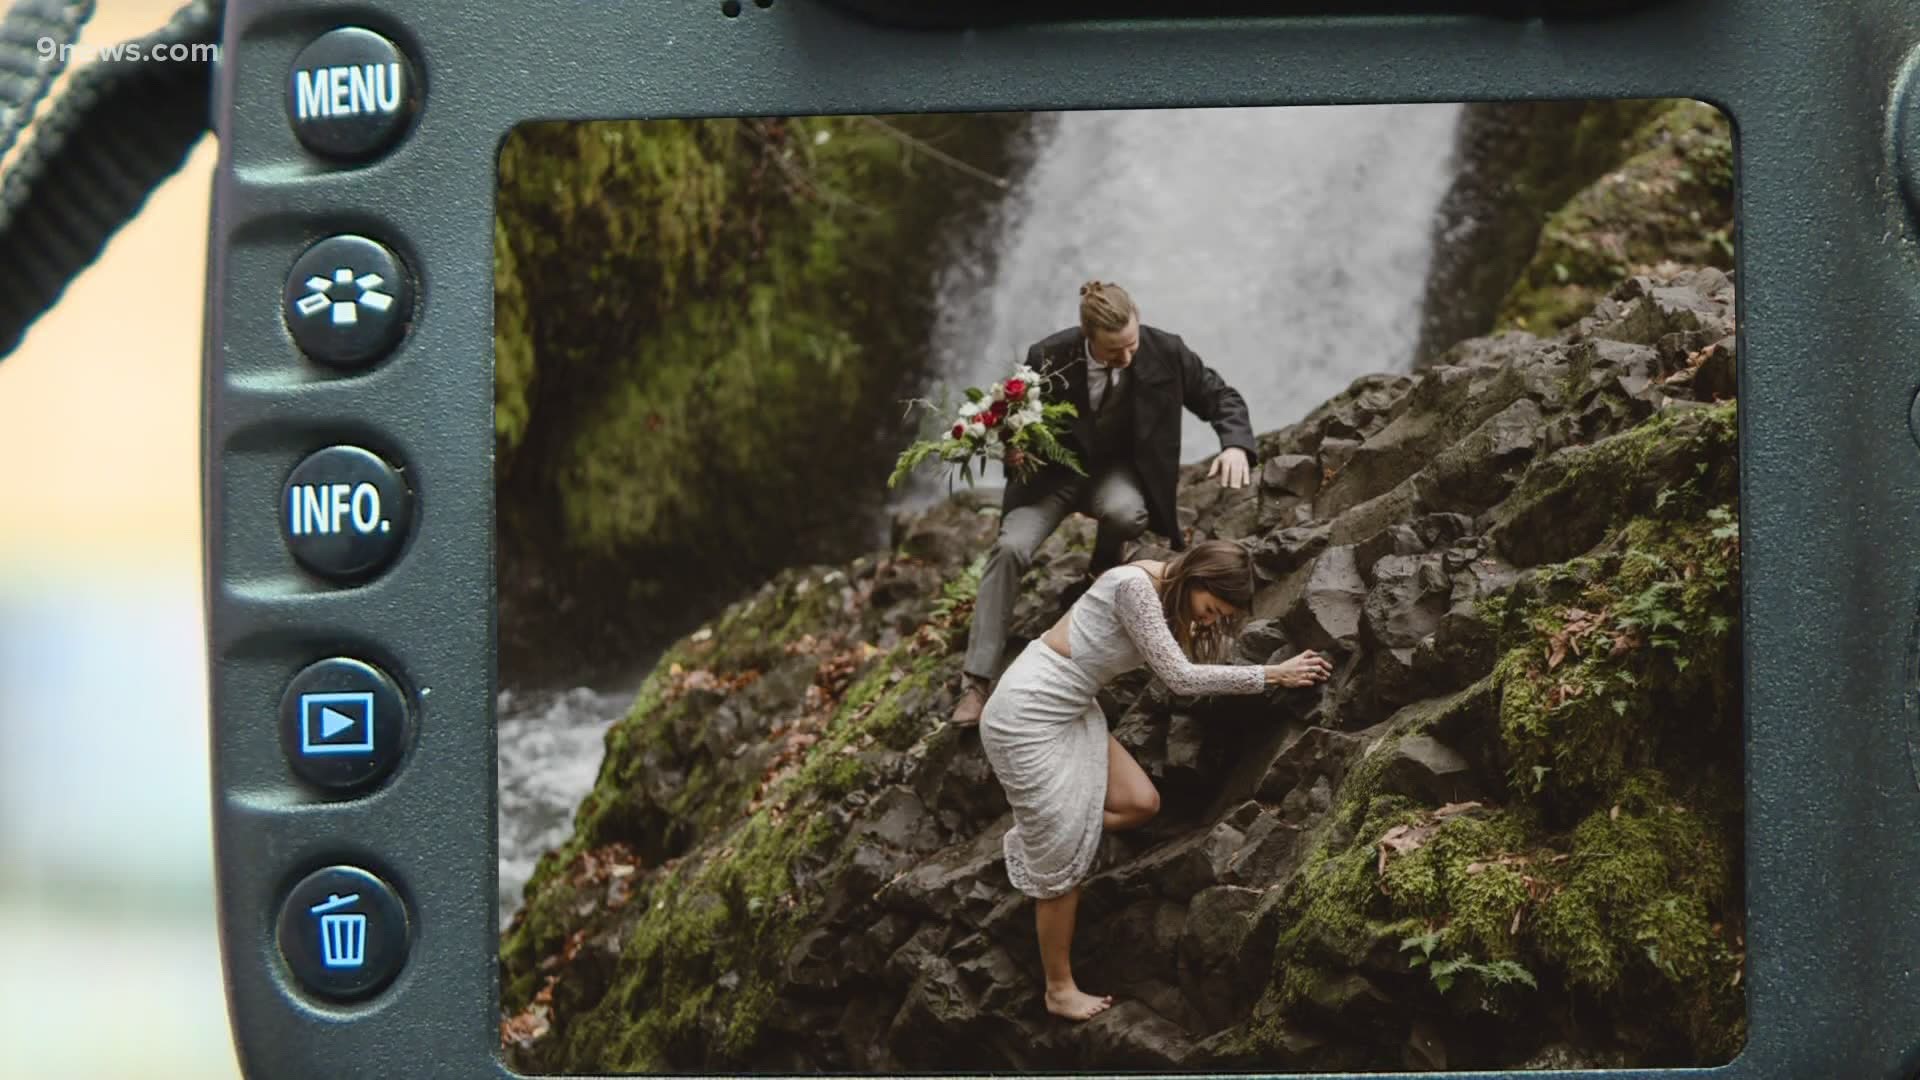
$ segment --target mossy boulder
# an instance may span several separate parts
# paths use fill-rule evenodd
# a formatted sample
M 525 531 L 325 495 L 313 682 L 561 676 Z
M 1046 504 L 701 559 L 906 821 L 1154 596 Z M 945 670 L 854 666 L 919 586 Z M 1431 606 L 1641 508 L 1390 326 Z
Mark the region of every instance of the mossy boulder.
M 1728 337 L 1732 284 L 1712 267 L 1631 278 L 1563 334 L 1470 339 L 1420 373 L 1368 377 L 1260 444 L 1279 467 L 1268 481 L 1230 492 L 1192 466 L 1182 473 L 1181 514 L 1197 535 L 1242 538 L 1258 550 L 1265 616 L 1240 638 L 1239 663 L 1284 659 L 1339 623 L 1329 683 L 1242 698 L 1184 699 L 1137 672 L 1102 695 L 1113 732 L 1162 791 L 1162 813 L 1143 830 L 1107 835 L 1079 906 L 1074 965 L 1083 987 L 1117 995 L 1121 1005 L 1084 1026 L 1053 1022 L 1043 1011 L 1032 903 L 1009 887 L 999 846 L 1010 817 L 975 732 L 947 726 L 980 562 L 996 524 L 991 493 L 968 494 L 897 523 L 891 545 L 852 562 L 788 570 L 671 646 L 627 717 L 608 733 L 606 760 L 569 843 L 542 860 L 502 941 L 503 1049 L 519 1071 L 1292 1070 L 1519 1067 L 1530 1061 L 1605 1061 L 1647 1067 L 1726 1063 L 1743 1045 L 1737 407 L 1702 373 Z M 1084 565 L 1091 524 L 1074 518 L 1033 559 L 1014 621 L 1014 650 L 1049 624 Z M 1479 422 L 1420 415 L 1478 402 Z
M 1553 213 L 1542 228 L 1533 256 L 1502 302 L 1494 331 L 1513 328 L 1551 335 L 1571 325 L 1617 284 L 1662 262 L 1733 269 L 1733 208 L 1734 160 L 1730 122 L 1723 112 L 1701 102 L 1676 101 L 1654 113 L 1625 140 L 1626 157 Z
M 540 681 L 558 639 L 575 669 L 583 659 L 616 668 L 680 635 L 729 597 L 786 567 L 851 558 L 880 530 L 886 463 L 903 436 L 898 402 L 924 380 L 937 270 L 1000 197 L 1025 120 L 1015 114 L 529 123 L 514 130 L 501 146 L 495 236 L 496 456 L 503 672 L 513 681 Z
M 1455 151 L 1457 174 L 1438 210 L 1415 367 L 1426 365 L 1464 339 L 1515 329 L 1549 337 L 1570 326 L 1614 286 L 1662 262 L 1732 269 L 1733 163 L 1731 123 L 1717 108 L 1689 99 L 1627 99 L 1568 102 L 1488 102 L 1465 106 Z

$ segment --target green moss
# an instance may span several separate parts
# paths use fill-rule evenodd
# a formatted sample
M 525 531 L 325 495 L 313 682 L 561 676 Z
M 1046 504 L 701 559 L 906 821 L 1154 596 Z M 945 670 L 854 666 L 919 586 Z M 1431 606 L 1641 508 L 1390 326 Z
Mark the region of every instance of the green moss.
M 792 869 L 803 860 L 825 865 L 842 852 L 827 805 L 872 781 L 872 756 L 906 748 L 929 733 L 933 722 L 915 704 L 928 699 L 955 659 L 943 652 L 923 653 L 911 639 L 855 671 L 797 768 L 760 794 L 758 809 L 745 812 L 753 788 L 647 813 L 706 815 L 702 843 L 682 860 L 652 871 L 629 910 L 634 912 L 613 985 L 597 1003 L 580 1011 L 539 1052 L 545 1070 L 655 1071 L 671 1067 L 727 1068 L 751 1062 L 783 980 L 782 966 L 836 869 L 830 866 L 810 889 L 796 889 Z M 556 950 L 592 898 L 571 887 L 562 871 L 580 851 L 604 841 L 639 796 L 633 770 L 645 745 L 670 737 L 676 707 L 665 670 L 693 655 L 682 642 L 642 689 L 632 714 L 608 734 L 608 764 L 583 808 L 571 843 L 544 861 L 529 886 L 528 915 L 504 943 L 508 1010 L 522 1006 L 541 983 L 538 960 Z M 733 613 L 742 621 L 779 607 L 764 598 Z M 725 621 L 709 641 L 721 642 L 755 623 Z M 696 770 L 684 790 L 706 792 L 714 786 L 713 775 Z
M 1734 168 L 1730 122 L 1716 108 L 1684 99 L 1660 107 L 1632 133 L 1623 163 L 1598 178 L 1551 214 L 1541 232 L 1534 255 L 1505 298 L 1493 330 L 1521 329 L 1544 336 L 1560 332 L 1588 313 L 1599 298 L 1625 278 L 1664 260 L 1731 269 L 1735 257 L 1731 237 Z
M 1478 615 L 1495 629 L 1501 656 L 1492 673 L 1462 695 L 1498 692 L 1501 747 L 1511 765 L 1508 791 L 1478 809 L 1444 815 L 1381 786 L 1397 740 L 1449 718 L 1448 702 L 1408 711 L 1348 773 L 1331 810 L 1305 841 L 1303 868 L 1278 900 L 1274 976 L 1245 1035 L 1252 1043 L 1289 1038 L 1289 1020 L 1346 972 L 1373 970 L 1396 954 L 1429 975 L 1438 1004 L 1455 1012 L 1529 1016 L 1543 994 L 1569 996 L 1662 1039 L 1663 1052 L 1700 1065 L 1730 1061 L 1744 1043 L 1739 842 L 1742 809 L 1737 494 L 1732 403 L 1696 414 L 1684 427 L 1658 419 L 1594 452 L 1567 482 L 1587 498 L 1615 497 L 1631 507 L 1622 479 L 1706 457 L 1618 522 L 1591 553 L 1540 569 L 1531 587 L 1480 601 Z M 1592 614 L 1592 624 L 1569 636 L 1570 609 Z
M 647 607 L 707 601 L 799 561 L 835 559 L 870 535 L 866 511 L 878 508 L 889 451 L 903 436 L 897 399 L 924 368 L 936 273 L 948 255 L 946 241 L 1001 198 L 1001 189 L 943 162 L 952 158 L 996 174 L 1009 168 L 1011 143 L 1027 122 L 1017 114 L 530 123 L 515 129 L 501 146 L 496 220 L 496 392 L 503 576 L 510 585 L 537 575 L 539 588 L 521 618 L 537 619 L 559 594 L 572 601 L 569 637 L 587 618 L 644 632 Z
M 658 872 L 634 901 L 640 915 L 630 924 L 614 982 L 596 1005 L 573 1017 L 543 1054 L 542 1067 L 562 1071 L 656 1071 L 691 1062 L 707 1068 L 749 1062 L 775 998 L 784 963 L 797 939 L 810 903 L 796 891 L 789 871 L 796 861 L 831 846 L 832 829 L 824 816 L 787 813 L 770 805 L 743 821 L 710 856 Z

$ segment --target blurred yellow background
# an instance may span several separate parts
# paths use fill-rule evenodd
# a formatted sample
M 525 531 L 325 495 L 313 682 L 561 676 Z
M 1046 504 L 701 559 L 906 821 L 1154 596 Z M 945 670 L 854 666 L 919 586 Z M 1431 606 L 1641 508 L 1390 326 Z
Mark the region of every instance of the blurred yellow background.
M 0 1014 L 10 1025 L 0 1076 L 26 1078 L 238 1077 L 227 1023 L 213 908 L 204 645 L 200 587 L 199 390 L 206 233 L 216 143 L 208 134 L 188 160 L 0 367 L 0 660 Z M 173 0 L 104 0 L 82 36 L 83 48 L 127 40 L 161 27 L 178 4 Z

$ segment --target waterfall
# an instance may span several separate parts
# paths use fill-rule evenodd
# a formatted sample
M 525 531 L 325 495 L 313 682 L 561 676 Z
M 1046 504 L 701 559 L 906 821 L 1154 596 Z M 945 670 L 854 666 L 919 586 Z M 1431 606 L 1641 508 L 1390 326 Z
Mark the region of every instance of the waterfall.
M 1407 370 L 1417 341 L 1434 214 L 1451 178 L 1453 140 L 1461 106 L 1450 104 L 1072 112 L 1048 116 L 1036 132 L 1030 161 L 990 227 L 987 258 L 953 264 L 939 284 L 940 314 L 932 344 L 935 371 L 946 372 L 944 390 L 1004 377 L 1032 342 L 1077 322 L 1078 286 L 1092 278 L 1120 283 L 1141 307 L 1144 322 L 1175 333 L 1247 399 L 1256 433 L 1297 421 L 1363 373 Z M 1211 428 L 1190 413 L 1185 415 L 1182 461 L 1204 460 L 1219 448 Z M 921 485 L 913 501 L 945 494 L 942 483 Z
M 941 312 L 931 349 L 949 391 L 1005 376 L 1032 342 L 1077 321 L 1077 287 L 1090 277 L 1119 282 L 1137 299 L 1146 322 L 1178 334 L 1247 399 L 1256 432 L 1295 422 L 1364 372 L 1406 370 L 1417 340 L 1434 212 L 1451 178 L 1457 104 L 1066 113 L 1038 118 L 1027 164 L 996 217 L 972 244 L 979 257 L 956 257 L 937 286 Z M 504 690 L 499 701 L 500 918 L 509 919 L 539 855 L 571 835 L 574 809 L 594 783 L 604 732 L 634 701 L 631 687 L 523 695 Z M 1207 424 L 1187 414 L 1182 457 L 1189 461 L 1207 458 L 1219 445 Z M 898 494 L 897 507 L 944 497 L 947 483 L 930 478 Z

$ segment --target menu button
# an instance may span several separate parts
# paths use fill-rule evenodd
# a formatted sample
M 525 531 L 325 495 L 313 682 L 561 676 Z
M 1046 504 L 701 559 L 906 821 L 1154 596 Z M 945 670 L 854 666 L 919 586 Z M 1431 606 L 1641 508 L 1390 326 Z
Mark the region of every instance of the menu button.
M 289 122 L 301 143 L 316 154 L 346 160 L 369 157 L 385 149 L 404 132 L 418 106 L 420 95 L 414 68 L 402 50 L 386 37 L 361 27 L 347 27 L 333 30 L 312 41 L 294 61 L 287 90 Z

